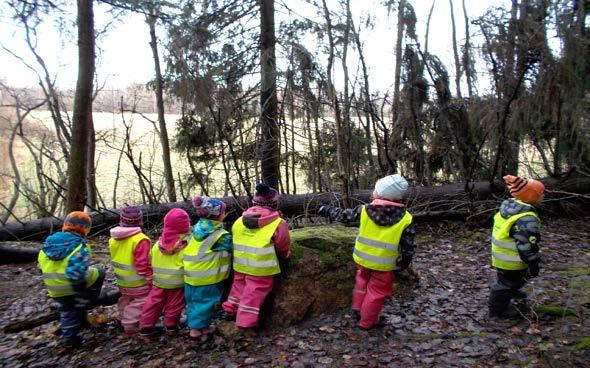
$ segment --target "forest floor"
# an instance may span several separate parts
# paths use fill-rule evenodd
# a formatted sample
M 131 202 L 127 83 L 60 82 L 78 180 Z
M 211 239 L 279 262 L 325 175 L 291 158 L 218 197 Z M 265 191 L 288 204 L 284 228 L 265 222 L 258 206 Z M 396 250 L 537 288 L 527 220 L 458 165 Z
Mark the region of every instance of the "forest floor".
M 176 338 L 160 337 L 149 343 L 143 343 L 136 339 L 122 337 L 115 324 L 116 306 L 95 308 L 90 316 L 92 327 L 84 332 L 85 346 L 75 351 L 66 351 L 60 347 L 60 338 L 54 334 L 58 327 L 57 322 L 14 334 L 0 333 L 0 367 L 65 367 L 69 366 L 120 367 L 198 366 L 203 367 L 331 367 L 338 366 L 397 367 L 504 367 L 517 366 L 540 367 L 590 367 L 590 218 L 575 220 L 547 220 L 542 233 L 543 264 L 540 275 L 525 286 L 524 290 L 528 292 L 530 309 L 521 320 L 505 320 L 489 317 L 486 304 L 490 285 L 494 279 L 494 272 L 489 265 L 489 230 L 470 230 L 460 224 L 448 223 L 420 227 L 417 239 L 417 251 L 413 264 L 421 279 L 415 288 L 399 293 L 387 301 L 382 312 L 386 322 L 384 326 L 368 331 L 359 330 L 348 310 L 335 311 L 282 330 L 261 331 L 258 337 L 227 339 L 220 335 L 201 343 L 189 340 L 186 331 Z M 46 296 L 35 264 L 0 266 L 0 326 L 47 310 L 51 302 Z M 105 284 L 114 289 L 111 272 Z

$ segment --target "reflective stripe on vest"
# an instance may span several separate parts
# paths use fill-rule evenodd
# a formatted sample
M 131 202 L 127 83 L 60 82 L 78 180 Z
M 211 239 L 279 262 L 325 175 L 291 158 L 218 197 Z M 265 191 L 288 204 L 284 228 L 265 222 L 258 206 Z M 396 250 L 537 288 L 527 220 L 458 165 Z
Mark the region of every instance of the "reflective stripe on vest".
M 183 259 L 182 261 L 183 251 L 180 251 L 174 254 L 168 255 L 163 254 L 159 249 L 159 242 L 156 242 L 151 249 L 150 254 L 152 262 L 153 276 L 153 284 L 158 287 L 165 289 L 183 288 L 184 282 Z
M 84 246 L 83 242 L 75 248 L 68 256 L 60 260 L 52 260 L 46 256 L 45 252 L 39 251 L 38 260 L 43 276 L 42 276 L 50 297 L 54 298 L 67 296 L 76 294 L 71 285 L 71 283 L 67 278 L 65 272 L 70 258 Z M 98 279 L 99 275 L 98 270 L 93 267 L 89 267 L 85 275 L 86 285 L 91 286 Z
M 145 285 L 146 283 L 145 277 L 138 275 L 135 266 L 135 251 L 138 244 L 145 239 L 150 240 L 144 233 L 139 233 L 124 239 L 109 239 L 109 250 L 111 257 L 111 263 L 117 279 L 118 286 L 123 287 L 137 287 Z
M 241 217 L 233 224 L 232 229 L 234 255 L 233 268 L 235 271 L 249 275 L 260 276 L 267 276 L 280 273 L 280 269 L 274 247 L 271 240 L 282 219 L 279 217 L 272 222 L 260 228 L 249 229 L 243 223 L 243 218 Z
M 224 234 L 229 234 L 225 229 L 219 229 L 210 234 L 203 240 L 198 240 L 193 237 L 185 249 L 183 257 L 184 265 L 184 283 L 194 286 L 212 285 L 222 281 L 228 278 L 229 274 L 230 254 L 225 251 L 216 252 L 211 249 Z
M 506 219 L 498 212 L 494 217 L 494 223 L 492 233 L 492 245 L 491 249 L 492 255 L 492 266 L 498 269 L 511 270 L 522 270 L 528 267 L 526 263 L 522 261 L 518 252 L 515 239 L 510 236 L 510 231 L 515 222 L 521 218 L 527 216 L 532 216 L 539 220 L 538 216 L 535 212 L 530 211 L 526 212 L 520 213 Z
M 353 253 L 353 258 L 356 263 L 369 269 L 381 271 L 389 271 L 394 270 L 398 267 L 396 263 L 399 256 L 399 243 L 402 234 L 405 229 L 412 221 L 412 215 L 406 211 L 405 215 L 395 224 L 391 226 L 380 226 L 371 220 L 366 211 L 364 206 L 361 211 L 361 217 L 359 231 L 359 235 L 357 236 Z

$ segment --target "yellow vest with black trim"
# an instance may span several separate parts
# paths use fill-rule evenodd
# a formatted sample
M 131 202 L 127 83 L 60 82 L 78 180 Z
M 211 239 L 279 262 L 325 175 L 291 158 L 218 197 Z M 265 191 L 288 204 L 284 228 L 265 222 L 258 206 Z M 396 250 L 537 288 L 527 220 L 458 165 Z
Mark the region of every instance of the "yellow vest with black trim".
M 518 252 L 515 239 L 510 236 L 510 231 L 515 222 L 521 218 L 527 216 L 531 216 L 540 221 L 539 216 L 534 212 L 528 211 L 514 215 L 508 218 L 503 218 L 499 211 L 494 217 L 494 223 L 492 233 L 492 245 L 491 249 L 492 255 L 492 266 L 498 269 L 509 270 L 523 270 L 528 268 L 527 264 L 523 262 Z
M 273 235 L 282 220 L 279 216 L 272 222 L 260 228 L 249 229 L 243 223 L 243 218 L 241 217 L 232 225 L 233 247 L 234 256 L 233 265 L 233 269 L 238 272 L 249 275 L 258 276 L 266 276 L 280 274 L 280 269 L 274 246 L 271 241 Z
M 192 286 L 200 286 L 216 284 L 228 278 L 231 257 L 228 251 L 220 251 L 216 252 L 211 249 L 222 236 L 229 233 L 223 229 L 218 229 L 202 240 L 198 240 L 193 236 L 186 248 L 185 247 L 183 256 L 184 268 L 184 282 Z
M 356 263 L 369 269 L 380 271 L 391 271 L 397 268 L 397 260 L 399 256 L 399 244 L 403 231 L 412 223 L 412 215 L 406 211 L 405 215 L 396 224 L 389 226 L 381 226 L 375 223 L 367 214 L 365 207 L 362 207 L 361 214 L 359 232 L 357 236 L 353 253 L 353 258 Z
M 138 275 L 135 266 L 135 260 L 134 253 L 137 246 L 140 242 L 146 239 L 149 240 L 148 236 L 140 232 L 139 233 L 124 239 L 109 239 L 109 250 L 111 258 L 111 263 L 117 279 L 118 286 L 128 288 L 139 287 L 145 285 L 146 281 L 144 276 Z
M 183 251 L 182 250 L 174 254 L 168 255 L 161 253 L 159 246 L 159 242 L 156 242 L 151 249 L 150 254 L 153 272 L 153 285 L 165 289 L 174 289 L 184 287 L 183 255 Z
M 47 288 L 49 296 L 53 298 L 75 295 L 76 293 L 72 287 L 71 283 L 67 278 L 65 272 L 70 258 L 85 245 L 81 243 L 66 257 L 60 260 L 52 260 L 41 250 L 38 256 L 38 260 L 42 273 L 43 280 Z M 99 273 L 97 269 L 93 267 L 89 267 L 85 275 L 86 285 L 88 287 L 92 285 L 99 278 Z M 90 247 L 86 245 L 87 250 L 90 254 Z

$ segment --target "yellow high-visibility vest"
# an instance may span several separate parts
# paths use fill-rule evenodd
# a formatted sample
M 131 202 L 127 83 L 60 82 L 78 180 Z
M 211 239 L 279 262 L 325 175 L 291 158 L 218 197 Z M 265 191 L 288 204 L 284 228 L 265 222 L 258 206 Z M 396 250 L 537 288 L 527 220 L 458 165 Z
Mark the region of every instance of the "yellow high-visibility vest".
M 183 255 L 182 250 L 174 254 L 168 255 L 161 253 L 159 246 L 159 242 L 156 242 L 152 247 L 150 253 L 152 263 L 153 275 L 153 284 L 158 287 L 165 289 L 171 289 L 180 288 L 184 286 Z
M 111 258 L 111 263 L 117 278 L 117 284 L 121 287 L 129 288 L 142 286 L 146 284 L 145 276 L 138 275 L 135 266 L 135 260 L 134 253 L 138 244 L 145 239 L 149 239 L 146 235 L 140 232 L 139 233 L 124 239 L 109 239 L 109 250 Z
M 41 250 L 38 256 L 38 260 L 43 276 L 43 280 L 47 288 L 49 296 L 53 298 L 67 296 L 76 294 L 70 282 L 67 278 L 65 272 L 70 258 L 85 245 L 81 243 L 66 257 L 60 260 L 52 260 Z M 99 278 L 99 273 L 97 269 L 93 267 L 89 267 L 85 275 L 86 285 L 88 287 L 92 285 Z M 89 252 L 90 252 L 89 246 L 86 246 Z
M 260 228 L 249 229 L 243 223 L 243 218 L 241 217 L 232 225 L 233 247 L 234 256 L 233 265 L 233 269 L 238 272 L 249 275 L 258 276 L 267 276 L 280 273 L 280 269 L 274 246 L 271 241 L 273 235 L 282 220 L 279 216 L 272 222 Z
M 494 217 L 494 223 L 492 233 L 492 244 L 491 248 L 492 256 L 492 266 L 498 269 L 509 270 L 523 270 L 528 268 L 528 265 L 521 259 L 517 249 L 515 239 L 510 236 L 510 230 L 515 222 L 519 219 L 525 216 L 532 216 L 541 221 L 535 212 L 528 211 L 510 217 L 506 219 L 498 212 Z
M 368 215 L 364 206 L 361 211 L 361 217 L 359 231 L 355 244 L 353 254 L 353 258 L 356 263 L 370 269 L 380 271 L 391 271 L 397 268 L 396 262 L 399 256 L 399 243 L 402 233 L 412 223 L 412 215 L 406 211 L 405 215 L 395 224 L 391 226 L 381 226 L 375 223 Z
M 196 240 L 194 236 L 184 250 L 183 258 L 184 264 L 184 283 L 194 286 L 212 285 L 227 279 L 229 275 L 230 259 L 230 254 L 226 251 L 221 251 L 217 252 L 211 250 L 212 246 L 224 235 L 229 233 L 223 229 L 219 229 L 202 240 Z

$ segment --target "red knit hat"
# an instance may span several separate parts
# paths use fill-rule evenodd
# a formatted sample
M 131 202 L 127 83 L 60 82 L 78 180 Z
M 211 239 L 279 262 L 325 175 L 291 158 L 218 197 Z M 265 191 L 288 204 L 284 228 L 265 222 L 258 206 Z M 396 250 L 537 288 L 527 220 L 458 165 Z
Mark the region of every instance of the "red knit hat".
M 543 183 L 537 180 L 518 177 L 510 175 L 503 176 L 503 178 L 512 196 L 517 199 L 527 203 L 539 203 L 543 199 L 544 195 L 545 187 Z
M 62 227 L 62 231 L 68 231 L 77 233 L 83 236 L 87 236 L 90 230 L 91 226 L 91 219 L 88 214 L 82 211 L 73 211 L 67 215 L 65 219 Z

